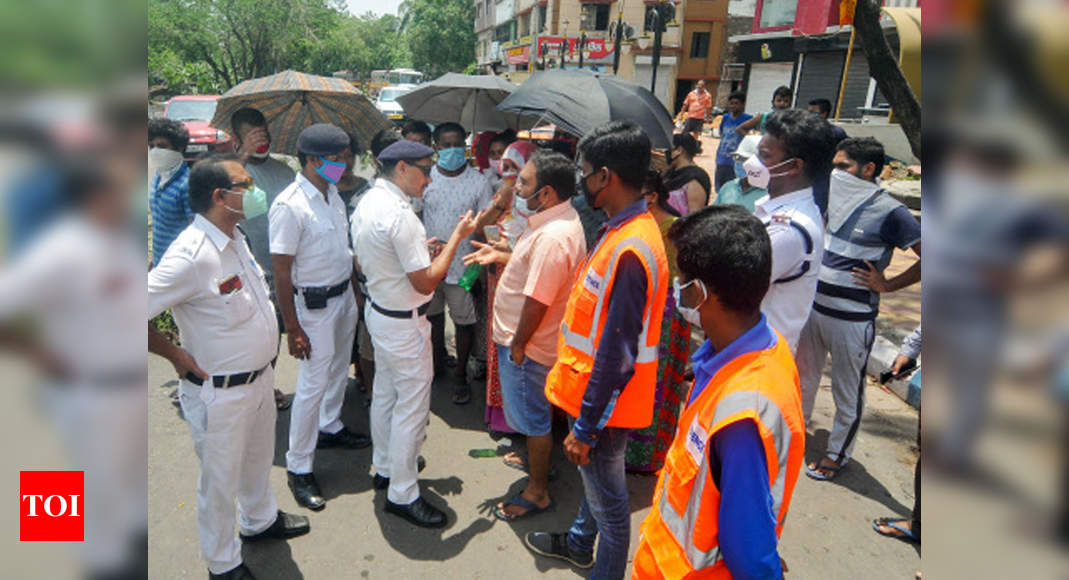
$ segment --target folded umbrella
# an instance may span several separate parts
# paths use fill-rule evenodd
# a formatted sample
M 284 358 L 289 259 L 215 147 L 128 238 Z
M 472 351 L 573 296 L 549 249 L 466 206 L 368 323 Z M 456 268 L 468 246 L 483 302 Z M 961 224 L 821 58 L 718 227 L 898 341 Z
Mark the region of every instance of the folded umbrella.
M 212 126 L 234 130 L 230 125 L 230 116 L 240 108 L 251 107 L 261 111 L 267 120 L 273 148 L 276 152 L 295 155 L 298 136 L 305 127 L 318 123 L 331 123 L 356 136 L 365 147 L 376 133 L 383 129 L 390 129 L 392 125 L 361 92 L 345 80 L 302 73 L 289 70 L 273 75 L 244 81 L 234 86 L 220 97 L 212 122 Z
M 648 90 L 610 74 L 597 73 L 587 70 L 564 70 L 558 69 L 535 74 L 498 105 L 498 109 L 553 123 L 569 133 L 582 137 L 597 127 L 613 120 L 631 120 L 639 124 L 648 135 L 654 148 L 662 149 L 671 148 L 672 116 L 661 102 Z

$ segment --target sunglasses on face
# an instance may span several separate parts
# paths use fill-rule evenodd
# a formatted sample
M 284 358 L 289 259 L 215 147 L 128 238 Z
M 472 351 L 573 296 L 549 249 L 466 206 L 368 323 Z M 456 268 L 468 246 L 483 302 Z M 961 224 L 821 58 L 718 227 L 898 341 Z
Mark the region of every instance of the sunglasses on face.
M 421 170 L 425 176 L 429 177 L 434 166 L 433 164 L 428 165 L 424 165 L 416 163 L 411 163 L 410 166 L 415 167 Z

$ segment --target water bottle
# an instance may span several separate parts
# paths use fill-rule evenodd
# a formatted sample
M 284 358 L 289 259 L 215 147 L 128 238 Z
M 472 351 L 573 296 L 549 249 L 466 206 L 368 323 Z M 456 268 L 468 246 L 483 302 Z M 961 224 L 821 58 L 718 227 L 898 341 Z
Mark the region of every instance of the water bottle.
M 467 267 L 462 276 L 458 281 L 458 285 L 468 291 L 470 291 L 483 270 L 484 266 L 477 263 L 472 263 Z

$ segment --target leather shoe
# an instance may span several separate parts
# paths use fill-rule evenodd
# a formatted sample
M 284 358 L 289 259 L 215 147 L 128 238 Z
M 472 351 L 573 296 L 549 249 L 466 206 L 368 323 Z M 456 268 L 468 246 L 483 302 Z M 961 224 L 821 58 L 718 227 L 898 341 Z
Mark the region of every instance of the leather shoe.
M 209 580 L 257 580 L 251 572 L 243 563 L 238 566 L 222 574 L 216 574 L 209 572 Z
M 373 478 L 373 489 L 380 490 L 387 489 L 390 484 L 390 477 L 385 477 L 376 473 Z M 421 454 L 417 459 L 417 466 L 418 472 L 422 472 L 426 466 L 426 460 Z
M 303 535 L 309 532 L 310 528 L 308 517 L 294 514 L 288 514 L 279 510 L 275 521 L 267 529 L 257 534 L 248 535 L 244 534 L 240 534 L 242 541 L 256 541 L 268 539 L 287 539 Z
M 319 431 L 317 443 L 317 448 L 322 449 L 333 448 L 358 449 L 365 448 L 371 445 L 372 441 L 367 435 L 355 433 L 344 427 L 336 433 L 331 434 Z
M 435 528 L 445 527 L 447 520 L 446 515 L 440 510 L 425 501 L 421 497 L 407 505 L 394 503 L 387 500 L 385 504 L 385 511 L 399 516 L 420 527 Z
M 298 474 L 287 471 L 288 484 L 298 505 L 316 511 L 322 510 L 325 506 L 325 500 L 313 474 Z

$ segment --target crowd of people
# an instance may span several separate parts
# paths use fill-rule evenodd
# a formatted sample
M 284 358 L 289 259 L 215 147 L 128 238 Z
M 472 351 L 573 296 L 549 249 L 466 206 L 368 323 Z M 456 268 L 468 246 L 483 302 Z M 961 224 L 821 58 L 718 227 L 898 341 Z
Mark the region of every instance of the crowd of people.
M 372 449 L 373 487 L 386 493 L 385 510 L 421 527 L 445 527 L 447 514 L 421 496 L 418 481 L 434 379 L 451 384 L 453 404 L 473 401 L 472 379 L 485 373 L 484 416 L 488 429 L 523 439 L 525 452 L 503 456 L 504 463 L 529 474 L 524 490 L 494 507 L 493 516 L 508 522 L 533 517 L 553 505 L 554 416 L 567 418 L 562 453 L 580 472 L 584 498 L 569 530 L 528 532 L 524 544 L 536 554 L 565 560 L 599 578 L 623 578 L 632 547 L 626 471 L 658 473 L 654 502 L 634 552 L 634 578 L 658 578 L 710 573 L 739 578 L 781 578 L 777 545 L 798 476 L 831 480 L 849 463 L 864 409 L 865 368 L 881 296 L 920 279 L 920 261 L 892 279 L 883 275 L 895 248 L 920 251 L 920 227 L 910 212 L 878 185 L 886 154 L 877 140 L 837 135 L 824 102 L 792 110 L 790 89 L 775 91 L 771 113 L 745 115 L 745 94 L 731 93 L 723 120 L 714 181 L 695 161 L 711 99 L 701 85 L 684 103 L 689 122 L 667 152 L 654 152 L 646 132 L 632 122 L 611 122 L 581 137 L 571 155 L 517 139 L 513 132 L 471 134 L 459 124 L 409 122 L 400 133 L 384 130 L 368 144 L 375 175 L 370 182 L 353 174 L 363 145 L 336 125 L 312 124 L 297 139 L 297 172 L 270 155 L 271 139 L 263 113 L 243 108 L 231 118 L 237 153 L 184 161 L 185 129 L 170 120 L 151 121 L 153 259 L 148 276 L 149 318 L 170 309 L 182 340 L 176 344 L 149 324 L 149 350 L 170 360 L 181 379 L 178 396 L 201 466 L 197 508 L 201 545 L 211 578 L 253 578 L 241 559 L 241 542 L 307 534 L 309 518 L 280 511 L 268 482 L 276 414 L 291 402 L 274 388 L 274 369 L 284 331 L 288 353 L 300 361 L 285 457 L 289 487 L 298 505 L 317 512 L 327 506 L 312 467 L 316 448 Z M 829 352 L 836 419 L 824 458 L 803 466 L 807 425 Z M 370 401 L 370 436 L 352 431 L 340 421 L 351 365 Z M 446 341 L 446 309 L 455 328 L 453 358 Z M 690 337 L 699 329 L 706 340 L 693 351 Z M 236 506 L 240 535 L 232 533 Z

